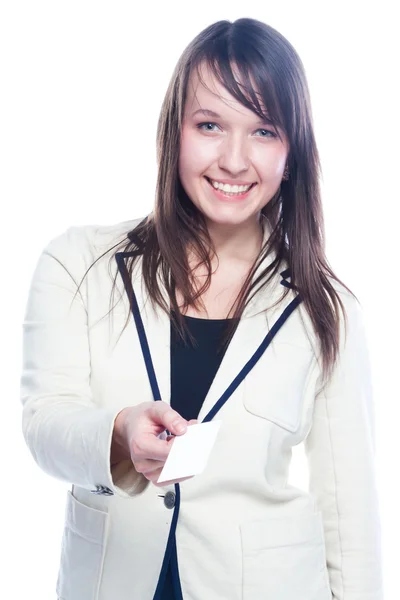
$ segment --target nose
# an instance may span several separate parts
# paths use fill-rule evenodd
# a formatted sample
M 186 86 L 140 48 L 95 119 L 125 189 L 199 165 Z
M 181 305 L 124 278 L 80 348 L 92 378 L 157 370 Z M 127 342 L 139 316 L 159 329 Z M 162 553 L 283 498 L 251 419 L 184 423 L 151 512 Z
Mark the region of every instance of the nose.
M 220 152 L 218 162 L 219 169 L 226 171 L 235 176 L 248 170 L 250 165 L 249 151 L 247 141 L 243 139 L 244 138 L 240 136 L 232 137 L 227 138 L 220 147 Z

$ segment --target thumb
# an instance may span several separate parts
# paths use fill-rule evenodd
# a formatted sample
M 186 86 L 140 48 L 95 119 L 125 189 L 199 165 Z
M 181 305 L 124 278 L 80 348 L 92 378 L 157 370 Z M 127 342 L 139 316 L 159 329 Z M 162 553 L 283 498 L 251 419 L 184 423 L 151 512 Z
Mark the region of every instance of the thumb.
M 188 426 L 196 424 L 198 424 L 198 420 L 196 419 L 191 419 L 191 420 L 187 422 L 187 424 Z M 175 437 L 175 435 L 169 435 L 166 437 L 166 441 L 169 441 Z
M 169 432 L 175 435 L 183 435 L 187 430 L 187 420 L 182 417 L 178 412 L 174 410 L 166 403 L 162 401 L 152 403 L 154 404 L 149 409 L 149 416 L 156 424 L 161 425 Z

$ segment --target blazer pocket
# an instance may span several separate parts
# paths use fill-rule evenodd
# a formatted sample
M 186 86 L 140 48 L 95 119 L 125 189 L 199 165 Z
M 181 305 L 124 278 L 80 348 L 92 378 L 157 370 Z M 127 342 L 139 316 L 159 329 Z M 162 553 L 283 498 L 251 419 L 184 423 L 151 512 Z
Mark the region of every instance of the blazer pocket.
M 107 512 L 90 507 L 81 503 L 73 496 L 72 492 L 68 490 L 65 522 L 62 540 L 61 557 L 56 590 L 60 600 L 97 600 L 103 565 L 105 545 L 109 516 Z
M 303 395 L 309 373 L 313 362 L 314 354 L 310 348 L 275 341 L 267 349 L 246 377 L 244 381 L 244 387 L 243 402 L 246 410 L 255 415 L 271 421 L 289 431 L 293 433 L 298 430 L 301 418 Z
M 262 598 L 272 598 L 276 600 L 293 600 L 300 597 L 309 600 L 332 600 L 332 593 L 330 588 L 326 562 L 325 546 L 321 512 L 311 514 L 302 514 L 290 517 L 283 517 L 247 522 L 240 524 L 242 544 L 243 574 L 243 600 L 258 600 Z

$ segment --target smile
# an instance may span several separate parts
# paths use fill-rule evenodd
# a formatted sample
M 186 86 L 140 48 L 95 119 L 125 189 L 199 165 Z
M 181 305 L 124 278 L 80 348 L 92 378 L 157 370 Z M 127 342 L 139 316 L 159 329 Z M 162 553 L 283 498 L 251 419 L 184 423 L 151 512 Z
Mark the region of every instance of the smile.
M 223 200 L 242 200 L 248 197 L 252 190 L 258 183 L 254 183 L 249 185 L 242 186 L 234 185 L 232 186 L 215 181 L 207 177 L 205 177 L 209 184 L 216 197 Z

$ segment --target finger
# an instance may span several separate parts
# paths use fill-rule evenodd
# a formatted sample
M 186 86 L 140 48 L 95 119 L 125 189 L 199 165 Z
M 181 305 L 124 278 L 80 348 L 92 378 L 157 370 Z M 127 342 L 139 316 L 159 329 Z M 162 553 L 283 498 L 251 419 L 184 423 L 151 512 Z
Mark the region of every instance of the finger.
M 190 419 L 192 420 L 188 421 L 188 426 L 198 424 L 198 420 L 196 419 Z M 166 435 L 165 438 L 168 441 L 174 438 L 176 436 L 172 435 Z M 162 439 L 164 439 L 163 437 Z
M 160 471 L 161 472 L 163 468 L 165 463 L 162 461 L 147 459 L 143 460 L 140 460 L 135 463 L 135 468 L 137 472 L 142 474 L 146 476 L 156 471 Z
M 164 426 L 164 428 L 175 435 L 181 435 L 187 431 L 187 421 L 176 411 L 171 408 L 167 403 L 159 401 L 160 402 L 154 402 L 154 405 L 149 408 L 149 412 L 150 416 L 156 423 Z
M 157 485 L 156 481 L 157 482 L 161 474 L 163 467 L 143 475 L 148 479 L 148 480 L 156 485 Z
M 131 453 L 132 459 L 135 464 L 140 461 L 148 459 L 165 462 L 168 456 L 173 440 L 169 441 L 161 439 L 151 433 L 143 433 L 131 442 Z

